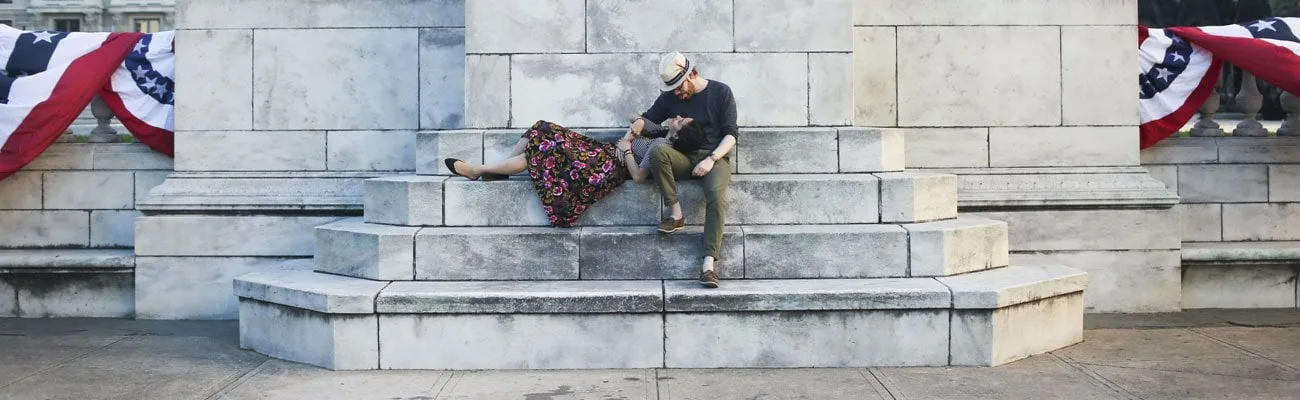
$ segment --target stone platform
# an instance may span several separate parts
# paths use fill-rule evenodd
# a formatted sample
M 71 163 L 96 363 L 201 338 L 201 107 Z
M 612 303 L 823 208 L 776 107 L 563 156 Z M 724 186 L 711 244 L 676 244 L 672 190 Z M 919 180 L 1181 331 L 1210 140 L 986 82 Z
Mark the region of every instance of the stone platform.
M 1011 265 L 1006 222 L 957 214 L 957 179 L 951 174 L 902 172 L 902 136 L 894 129 L 808 127 L 804 128 L 748 128 L 730 158 L 733 169 L 723 253 L 716 268 L 723 281 L 720 289 L 703 289 L 696 281 L 702 249 L 703 196 L 699 185 L 686 180 L 679 185 L 688 229 L 666 236 L 654 229 L 666 211 L 653 185 L 629 181 L 592 208 L 571 228 L 551 228 L 527 176 L 486 183 L 447 175 L 443 157 L 492 162 L 504 157 L 523 130 L 449 130 L 418 133 L 417 173 L 366 180 L 364 216 L 316 226 L 312 272 L 292 267 L 238 277 L 242 346 L 272 356 L 335 369 L 518 369 L 823 367 L 997 365 L 1081 341 L 1086 273 L 1055 263 Z M 615 140 L 623 130 L 577 130 L 603 142 Z

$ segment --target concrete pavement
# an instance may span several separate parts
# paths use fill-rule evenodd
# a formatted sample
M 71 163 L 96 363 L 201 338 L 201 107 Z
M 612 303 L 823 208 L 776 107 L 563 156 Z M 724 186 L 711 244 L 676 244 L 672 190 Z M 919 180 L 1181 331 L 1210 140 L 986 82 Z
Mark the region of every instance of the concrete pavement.
M 1292 311 L 1204 311 L 1170 314 L 1122 315 L 1089 315 L 1084 343 L 996 368 L 875 368 L 734 370 L 471 371 L 389 371 L 337 372 L 271 359 L 238 348 L 236 322 L 181 322 L 75 319 L 53 320 L 0 319 L 0 399 L 494 399 L 552 400 L 569 399 L 1183 399 L 1210 398 L 1293 399 L 1300 395 L 1300 312 Z

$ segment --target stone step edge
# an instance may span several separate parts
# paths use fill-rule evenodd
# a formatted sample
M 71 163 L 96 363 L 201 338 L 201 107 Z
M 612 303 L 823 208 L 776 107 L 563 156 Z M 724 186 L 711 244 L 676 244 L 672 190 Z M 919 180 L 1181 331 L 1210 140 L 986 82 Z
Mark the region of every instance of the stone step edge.
M 1288 264 L 1300 260 L 1300 241 L 1253 241 L 1251 242 L 1186 242 L 1182 243 L 1181 259 L 1184 264 L 1211 265 L 1223 265 L 1244 264 L 1249 265 L 1272 264 Z
M 26 274 L 65 273 L 130 273 L 134 271 L 136 255 L 133 249 L 27 249 L 18 248 L 0 250 L 0 274 L 22 273 Z
M 537 299 L 565 299 L 561 294 L 585 287 L 600 289 L 621 285 L 644 286 L 642 293 L 660 296 L 663 309 L 638 311 L 656 313 L 692 312 L 747 312 L 942 309 L 997 309 L 1083 291 L 1087 283 L 1087 274 L 1080 270 L 1058 264 L 1018 265 L 942 278 L 817 279 L 725 281 L 719 289 L 705 289 L 690 281 L 670 280 L 616 281 L 560 281 L 526 282 L 535 289 L 560 288 L 554 291 L 534 290 L 551 295 L 530 297 L 507 296 L 506 301 L 527 302 Z M 521 283 L 516 281 L 474 282 L 403 282 L 377 281 L 299 270 L 269 272 L 254 272 L 234 279 L 236 297 L 331 314 L 525 314 L 521 312 L 502 312 L 491 296 L 477 297 L 468 290 L 465 303 L 484 304 L 484 310 L 497 312 L 476 312 L 463 306 L 441 312 L 433 309 L 416 312 L 397 311 L 402 304 L 379 307 L 387 289 L 395 285 L 431 289 L 475 286 L 503 291 Z M 574 302 L 578 306 L 562 305 L 542 314 L 596 313 L 620 313 L 616 311 L 603 311 L 593 303 L 609 296 L 569 296 L 587 300 Z M 880 300 L 897 300 L 899 292 L 908 295 L 902 302 L 890 303 Z M 817 290 L 819 284 L 839 287 L 832 290 Z M 643 291 L 654 286 L 657 282 L 663 291 Z M 864 288 L 845 288 L 852 283 L 863 284 Z M 837 307 L 820 306 L 819 301 L 828 301 Z M 744 302 L 760 297 L 765 303 Z M 792 297 L 796 302 L 781 302 Z

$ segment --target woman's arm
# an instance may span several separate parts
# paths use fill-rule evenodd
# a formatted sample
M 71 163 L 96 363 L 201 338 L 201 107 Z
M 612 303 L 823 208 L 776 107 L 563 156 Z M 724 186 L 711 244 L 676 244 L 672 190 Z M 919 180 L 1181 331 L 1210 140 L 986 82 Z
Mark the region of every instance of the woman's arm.
M 639 182 L 645 180 L 649 175 L 649 171 L 641 168 L 638 162 L 637 157 L 631 149 L 632 141 L 635 137 L 630 130 L 627 134 L 616 143 L 616 148 L 619 154 L 620 159 L 624 164 L 633 180 Z

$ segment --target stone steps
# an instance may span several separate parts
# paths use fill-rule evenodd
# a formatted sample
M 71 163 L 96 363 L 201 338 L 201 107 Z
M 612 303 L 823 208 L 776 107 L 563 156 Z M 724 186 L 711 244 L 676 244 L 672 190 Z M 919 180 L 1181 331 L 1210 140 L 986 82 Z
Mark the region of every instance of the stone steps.
M 954 175 L 911 172 L 869 174 L 785 174 L 733 176 L 728 192 L 727 224 L 751 225 L 788 224 L 849 224 L 904 223 L 949 219 L 957 217 L 957 183 Z M 489 182 L 471 181 L 457 177 L 452 178 L 408 175 L 373 179 L 366 181 L 365 217 L 368 222 L 408 226 L 550 226 L 531 180 L 523 178 Z M 582 226 L 657 225 L 666 212 L 657 188 L 648 182 L 626 182 L 616 191 L 589 209 L 577 223 Z M 703 225 L 705 213 L 703 191 L 697 181 L 684 181 L 677 186 L 687 224 Z
M 666 236 L 650 226 L 633 226 L 562 228 L 520 227 L 407 227 L 370 224 L 354 218 L 316 227 L 315 262 L 317 271 L 380 280 L 557 280 L 693 279 L 698 275 L 703 229 L 695 226 Z M 1008 235 L 1006 222 L 970 217 L 912 224 L 824 225 L 731 225 L 725 230 L 723 255 L 718 267 L 722 279 L 782 279 L 946 276 L 1008 265 Z
M 744 128 L 731 156 L 733 171 L 742 174 L 800 173 L 854 173 L 903 171 L 904 140 L 901 130 L 888 128 L 832 127 L 807 127 L 803 128 Z M 416 170 L 419 175 L 452 175 L 442 161 L 446 158 L 456 158 L 476 163 L 500 161 L 506 157 L 527 129 L 487 130 L 468 130 L 419 131 L 417 138 Z M 573 129 L 598 141 L 613 142 L 624 135 L 626 128 Z
M 257 272 L 236 279 L 235 290 L 241 305 L 241 346 L 275 357 L 335 369 L 573 369 L 602 368 L 837 367 L 996 365 L 1079 342 L 1082 338 L 1082 291 L 1088 278 L 1083 272 L 1060 265 L 1019 265 L 943 278 L 815 279 L 726 281 L 719 289 L 704 289 L 688 281 L 396 282 L 370 280 L 302 271 Z

